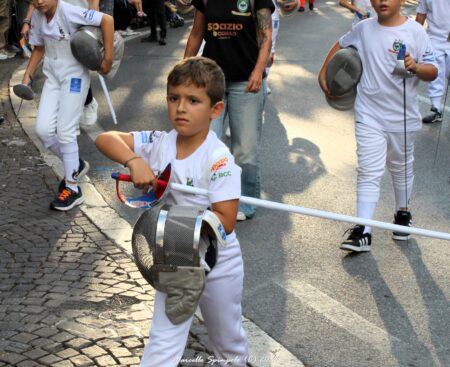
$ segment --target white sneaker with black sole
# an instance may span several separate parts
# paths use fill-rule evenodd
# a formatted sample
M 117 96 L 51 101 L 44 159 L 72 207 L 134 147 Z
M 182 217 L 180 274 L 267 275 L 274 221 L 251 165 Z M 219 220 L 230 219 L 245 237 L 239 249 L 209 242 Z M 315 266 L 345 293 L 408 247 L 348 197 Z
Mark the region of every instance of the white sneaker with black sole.
M 8 51 L 4 48 L 2 49 L 0 49 L 0 60 L 4 60 L 8 59 L 16 57 L 15 56 L 15 54 Z
M 410 212 L 408 211 L 399 210 L 394 216 L 394 224 L 403 226 L 407 227 L 411 227 L 412 223 L 412 216 Z M 394 231 L 391 237 L 395 240 L 405 241 L 409 239 L 411 234 Z
M 344 234 L 351 231 L 347 239 L 340 244 L 340 249 L 348 251 L 361 252 L 366 252 L 371 251 L 371 233 L 364 233 L 365 227 L 361 225 L 357 225 L 352 228 L 348 229 Z

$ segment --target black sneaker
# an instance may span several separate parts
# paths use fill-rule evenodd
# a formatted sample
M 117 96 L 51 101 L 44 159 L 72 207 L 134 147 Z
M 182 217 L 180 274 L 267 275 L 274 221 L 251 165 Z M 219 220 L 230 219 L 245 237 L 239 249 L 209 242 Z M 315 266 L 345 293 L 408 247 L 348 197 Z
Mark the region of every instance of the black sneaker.
M 349 251 L 362 252 L 366 252 L 371 250 L 371 233 L 363 233 L 365 228 L 365 227 L 361 225 L 357 225 L 352 228 L 348 229 L 344 234 L 351 230 L 351 233 L 345 241 L 340 244 L 340 249 Z
M 429 123 L 442 122 L 442 114 L 435 106 L 431 107 L 432 114 L 425 116 L 422 120 L 423 123 Z
M 59 194 L 57 198 L 50 203 L 50 207 L 52 210 L 67 211 L 80 204 L 83 203 L 84 199 L 81 189 L 78 186 L 78 192 L 74 191 L 68 187 L 65 187 Z
M 314 10 L 314 3 L 309 3 L 309 9 L 310 11 Z
M 411 213 L 407 211 L 399 210 L 394 216 L 394 224 L 410 227 L 412 224 L 412 217 Z M 392 238 L 395 240 L 407 240 L 410 238 L 410 234 L 406 233 L 398 232 L 393 232 Z
M 305 10 L 305 8 L 304 7 L 300 6 L 298 10 L 298 12 L 304 12 Z
M 84 160 L 80 158 L 79 161 L 79 167 L 77 171 L 73 176 L 73 180 L 77 181 L 86 175 L 86 174 L 90 168 L 90 166 L 89 162 Z M 63 178 L 60 183 L 58 189 L 58 193 L 61 193 L 66 186 L 65 182 L 67 178 Z
M 166 45 L 166 38 L 164 37 L 160 37 L 159 42 L 158 40 L 159 45 Z

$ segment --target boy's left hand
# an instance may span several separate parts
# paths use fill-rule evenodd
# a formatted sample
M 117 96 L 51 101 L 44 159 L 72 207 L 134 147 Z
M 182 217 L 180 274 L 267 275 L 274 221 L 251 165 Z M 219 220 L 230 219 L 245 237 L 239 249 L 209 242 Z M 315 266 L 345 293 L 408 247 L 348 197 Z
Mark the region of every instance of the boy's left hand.
M 417 73 L 417 64 L 415 59 L 411 56 L 409 52 L 407 52 L 405 56 L 404 62 L 405 66 L 406 69 L 414 73 Z
M 111 70 L 112 66 L 112 59 L 109 59 L 103 58 L 102 63 L 100 67 L 99 72 L 102 74 L 106 74 Z

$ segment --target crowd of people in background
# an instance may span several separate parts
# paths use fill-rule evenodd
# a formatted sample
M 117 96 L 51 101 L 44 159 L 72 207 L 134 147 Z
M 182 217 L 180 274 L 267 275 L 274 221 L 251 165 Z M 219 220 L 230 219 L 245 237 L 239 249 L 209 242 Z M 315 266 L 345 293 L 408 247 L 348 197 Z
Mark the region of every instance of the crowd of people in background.
M 124 37 L 139 34 L 135 29 L 149 26 L 151 30 L 150 36 L 142 38 L 142 42 L 157 42 L 161 45 L 166 45 L 167 24 L 173 28 L 184 24 L 182 15 L 193 11 L 192 7 L 184 7 L 182 2 L 177 4 L 176 0 L 67 0 L 71 4 L 100 11 L 113 16 L 115 29 Z M 15 57 L 17 53 L 29 58 L 31 50 L 28 45 L 29 22 L 31 17 L 30 8 L 32 8 L 32 0 L 1 0 L 0 5 L 0 61 Z M 160 27 L 160 36 L 156 35 L 156 26 Z
M 183 26 L 185 16 L 193 15 L 194 8 L 189 1 L 181 0 L 66 0 L 71 4 L 100 11 L 113 16 L 115 29 L 124 37 L 140 34 L 136 28 L 150 27 L 150 34 L 140 40 L 144 43 L 157 43 L 161 45 L 166 45 L 167 39 L 167 26 L 174 27 Z M 29 21 L 31 17 L 32 0 L 3 0 L 0 4 L 0 61 L 15 57 L 17 53 L 29 58 L 31 52 L 27 40 L 29 29 Z M 305 0 L 298 0 L 298 11 L 303 12 L 305 8 Z M 353 0 L 350 4 L 345 0 L 341 0 L 341 5 L 347 7 L 353 12 Z M 276 10 L 274 18 L 276 29 L 279 22 L 278 13 Z M 310 11 L 314 10 L 314 0 L 308 0 Z M 159 36 L 156 30 L 158 26 Z

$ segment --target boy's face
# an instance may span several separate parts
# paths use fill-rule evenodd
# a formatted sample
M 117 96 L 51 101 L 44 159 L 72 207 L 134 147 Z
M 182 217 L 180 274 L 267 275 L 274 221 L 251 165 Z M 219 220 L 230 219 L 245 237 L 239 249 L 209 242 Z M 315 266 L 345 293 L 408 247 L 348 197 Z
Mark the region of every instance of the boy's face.
M 58 0 L 32 0 L 32 3 L 35 8 L 41 12 L 46 14 L 47 13 L 51 10 L 55 8 L 56 8 Z
M 405 0 L 371 0 L 371 3 L 378 16 L 379 21 L 387 21 L 400 15 L 400 9 L 402 5 L 404 5 Z
M 211 120 L 219 116 L 224 106 L 223 102 L 218 102 L 212 107 L 210 97 L 206 94 L 206 89 L 202 87 L 198 87 L 191 83 L 187 83 L 176 86 L 168 86 L 167 100 L 169 117 L 174 129 L 182 136 L 191 137 L 198 135 L 207 135 L 210 125 Z

